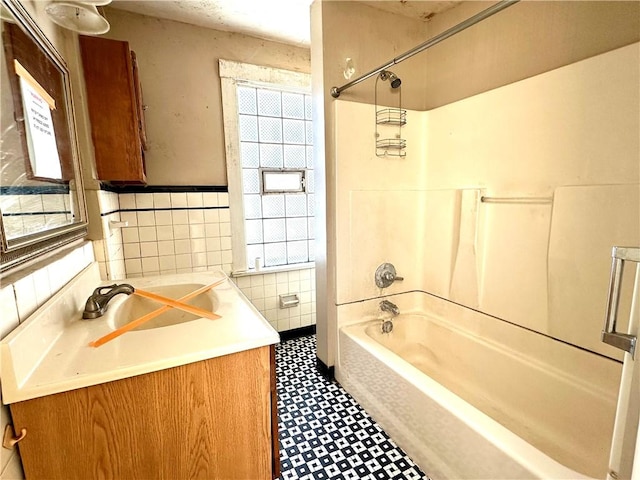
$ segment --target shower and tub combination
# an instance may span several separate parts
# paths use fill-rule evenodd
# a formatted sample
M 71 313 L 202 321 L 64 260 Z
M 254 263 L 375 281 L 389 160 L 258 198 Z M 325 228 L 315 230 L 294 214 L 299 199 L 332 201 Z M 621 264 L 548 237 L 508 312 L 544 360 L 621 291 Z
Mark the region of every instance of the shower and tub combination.
M 610 431 L 613 419 L 599 414 L 611 410 L 617 399 L 581 378 L 592 367 L 588 353 L 577 350 L 571 360 L 584 369 L 571 376 L 553 364 L 560 356 L 552 346 L 542 347 L 533 334 L 496 319 L 422 292 L 410 292 L 376 298 L 345 307 L 340 322 L 348 324 L 339 330 L 337 379 L 431 478 L 470 479 L 571 479 L 590 478 L 579 471 L 594 473 L 607 461 L 609 440 L 604 432 Z M 477 324 L 479 314 L 483 317 L 481 328 Z

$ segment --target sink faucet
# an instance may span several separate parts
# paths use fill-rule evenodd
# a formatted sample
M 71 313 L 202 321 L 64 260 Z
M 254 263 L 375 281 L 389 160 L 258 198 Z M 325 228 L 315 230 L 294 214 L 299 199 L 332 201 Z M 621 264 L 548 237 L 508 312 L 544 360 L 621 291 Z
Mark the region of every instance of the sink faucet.
M 379 305 L 380 309 L 385 312 L 391 313 L 392 317 L 397 317 L 400 313 L 399 308 L 393 303 L 387 300 L 382 300 Z
M 92 294 L 87 300 L 85 306 L 82 316 L 83 319 L 93 319 L 101 317 L 106 312 L 108 302 L 116 295 L 122 293 L 129 295 L 135 291 L 134 287 L 128 284 L 113 285 L 100 287 L 96 288 Z

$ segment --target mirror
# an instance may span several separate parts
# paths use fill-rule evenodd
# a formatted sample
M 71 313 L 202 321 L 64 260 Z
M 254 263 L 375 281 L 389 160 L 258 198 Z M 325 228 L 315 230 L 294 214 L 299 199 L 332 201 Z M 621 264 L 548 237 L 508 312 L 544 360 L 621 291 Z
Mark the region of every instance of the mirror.
M 86 235 L 86 216 L 83 191 L 79 167 L 72 100 L 70 90 L 69 73 L 64 60 L 23 6 L 16 0 L 2 0 L 1 28 L 2 32 L 2 48 L 0 52 L 0 80 L 2 84 L 0 117 L 0 208 L 1 218 L 0 229 L 1 243 L 0 272 L 1 272 Z

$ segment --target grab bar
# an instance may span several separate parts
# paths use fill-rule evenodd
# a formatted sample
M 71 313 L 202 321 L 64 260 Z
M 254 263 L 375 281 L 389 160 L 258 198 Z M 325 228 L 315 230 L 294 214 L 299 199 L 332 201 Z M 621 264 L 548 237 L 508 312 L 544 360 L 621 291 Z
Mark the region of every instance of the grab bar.
M 604 327 L 601 338 L 603 342 L 627 352 L 634 358 L 635 349 L 637 340 L 637 336 L 616 332 L 616 327 L 620 289 L 624 267 L 624 262 L 629 260 L 640 264 L 640 248 L 622 247 L 613 247 L 612 252 L 612 260 L 611 271 Z
M 549 204 L 553 202 L 553 197 L 501 197 L 481 196 L 480 201 L 483 203 L 501 203 L 524 204 Z

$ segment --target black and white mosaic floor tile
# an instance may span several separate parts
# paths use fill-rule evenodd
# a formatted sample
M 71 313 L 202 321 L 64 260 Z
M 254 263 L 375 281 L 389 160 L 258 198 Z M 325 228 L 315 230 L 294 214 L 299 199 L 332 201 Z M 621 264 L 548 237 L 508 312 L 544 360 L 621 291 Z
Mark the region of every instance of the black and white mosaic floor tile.
M 318 373 L 315 367 L 316 359 L 316 339 L 315 335 L 282 342 L 276 349 L 276 361 L 281 471 L 281 480 L 322 480 L 327 479 L 350 480 L 429 479 L 359 405 L 350 395 L 336 383 L 329 382 Z

